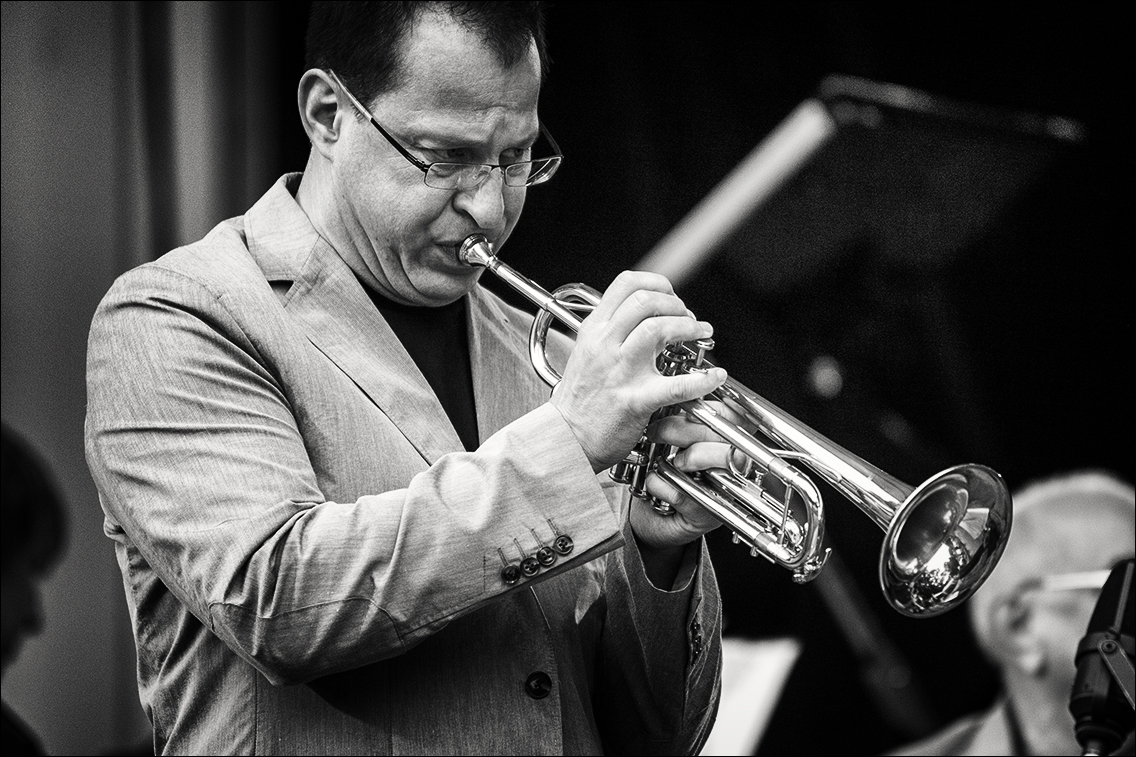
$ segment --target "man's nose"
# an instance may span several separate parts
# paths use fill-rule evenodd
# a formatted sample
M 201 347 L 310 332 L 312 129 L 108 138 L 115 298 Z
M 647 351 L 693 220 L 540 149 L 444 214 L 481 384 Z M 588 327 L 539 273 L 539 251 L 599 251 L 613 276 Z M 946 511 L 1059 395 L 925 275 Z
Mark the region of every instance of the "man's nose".
M 457 191 L 453 204 L 458 210 L 471 216 L 478 228 L 490 234 L 503 231 L 505 226 L 504 177 L 502 170 L 498 167 L 491 170 L 486 180 L 476 187 Z

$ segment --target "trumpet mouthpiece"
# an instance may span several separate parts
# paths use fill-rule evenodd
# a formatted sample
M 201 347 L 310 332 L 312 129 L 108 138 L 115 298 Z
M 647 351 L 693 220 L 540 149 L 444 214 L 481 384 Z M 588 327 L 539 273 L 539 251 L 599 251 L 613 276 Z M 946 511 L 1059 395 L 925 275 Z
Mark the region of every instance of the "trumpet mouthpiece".
M 460 246 L 458 250 L 458 260 L 466 265 L 487 267 L 489 263 L 494 257 L 491 245 L 483 234 L 475 233 L 467 237 Z

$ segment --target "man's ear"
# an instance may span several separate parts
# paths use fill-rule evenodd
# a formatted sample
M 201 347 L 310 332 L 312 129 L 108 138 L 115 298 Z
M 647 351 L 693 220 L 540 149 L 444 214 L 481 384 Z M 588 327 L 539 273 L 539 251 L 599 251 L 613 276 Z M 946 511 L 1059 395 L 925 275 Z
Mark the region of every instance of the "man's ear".
M 1028 676 L 1036 676 L 1044 671 L 1046 660 L 1044 648 L 1034 631 L 1036 620 L 1034 604 L 1035 593 L 1026 592 L 998 599 L 990 607 L 989 638 L 985 643 L 1003 666 L 1013 666 Z
M 302 75 L 298 89 L 298 105 L 302 123 L 311 143 L 326 159 L 330 160 L 332 148 L 339 138 L 343 117 L 340 111 L 335 88 L 329 75 L 321 69 L 310 69 Z

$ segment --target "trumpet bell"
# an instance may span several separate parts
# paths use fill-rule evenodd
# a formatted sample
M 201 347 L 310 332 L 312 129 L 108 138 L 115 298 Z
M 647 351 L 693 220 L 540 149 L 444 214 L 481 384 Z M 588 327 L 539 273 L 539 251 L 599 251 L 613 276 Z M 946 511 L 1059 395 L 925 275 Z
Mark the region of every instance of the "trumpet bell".
M 971 464 L 956 466 L 941 472 L 914 489 L 897 509 L 887 529 L 879 563 L 879 580 L 885 596 L 893 608 L 905 615 L 926 618 L 942 613 L 968 598 L 987 577 L 1004 550 L 1012 519 L 1011 498 L 1001 475 L 984 466 Z

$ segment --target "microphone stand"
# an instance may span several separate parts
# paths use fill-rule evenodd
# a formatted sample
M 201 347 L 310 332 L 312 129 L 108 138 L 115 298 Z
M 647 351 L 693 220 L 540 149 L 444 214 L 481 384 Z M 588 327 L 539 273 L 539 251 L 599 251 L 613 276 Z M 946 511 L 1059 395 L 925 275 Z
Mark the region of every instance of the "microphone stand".
M 1086 651 L 1099 654 L 1113 681 L 1123 694 L 1130 708 L 1136 713 L 1136 703 L 1134 703 L 1134 689 L 1136 689 L 1136 671 L 1131 660 L 1122 647 L 1120 641 L 1110 637 L 1110 633 L 1100 633 L 1084 639 L 1079 646 L 1079 652 Z M 1109 753 L 1103 750 L 1104 742 L 1100 737 L 1089 736 L 1083 745 L 1082 757 L 1104 757 Z
M 1078 645 L 1077 656 L 1078 661 L 1083 654 L 1098 655 L 1108 675 L 1093 683 L 1091 696 L 1098 696 L 1102 690 L 1107 698 L 1110 691 L 1108 680 L 1112 681 L 1126 700 L 1130 711 L 1136 712 L 1134 693 L 1136 689 L 1136 673 L 1132 659 L 1136 651 L 1136 640 L 1130 635 L 1121 633 L 1126 601 L 1131 596 L 1134 568 L 1130 559 L 1124 573 L 1123 584 L 1120 595 L 1121 599 L 1114 620 L 1106 630 L 1086 635 Z M 1107 746 L 1112 740 L 1109 734 L 1101 734 L 1099 729 L 1087 728 L 1083 735 L 1079 724 L 1077 737 L 1083 748 L 1082 757 L 1103 757 L 1111 753 Z

